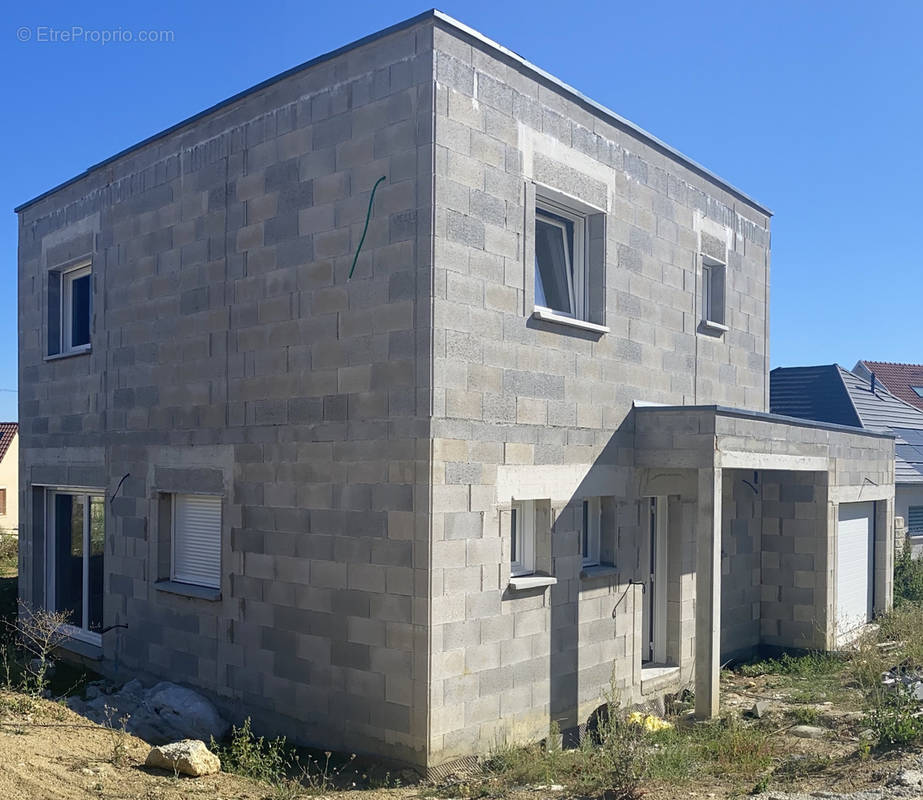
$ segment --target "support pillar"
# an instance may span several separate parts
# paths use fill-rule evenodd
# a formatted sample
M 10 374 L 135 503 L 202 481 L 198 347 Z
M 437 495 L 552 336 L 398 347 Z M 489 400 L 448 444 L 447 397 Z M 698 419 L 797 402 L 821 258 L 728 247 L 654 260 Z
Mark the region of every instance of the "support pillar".
M 721 539 L 722 471 L 719 467 L 698 469 L 698 500 L 696 524 L 696 610 L 695 713 L 697 718 L 706 719 L 718 716 L 719 710 L 721 576 Z

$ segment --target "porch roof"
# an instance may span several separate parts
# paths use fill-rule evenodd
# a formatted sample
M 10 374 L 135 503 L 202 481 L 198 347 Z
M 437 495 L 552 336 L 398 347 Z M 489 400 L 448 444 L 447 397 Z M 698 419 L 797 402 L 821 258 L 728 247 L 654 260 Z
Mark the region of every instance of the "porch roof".
M 732 468 L 825 471 L 847 465 L 836 462 L 853 462 L 848 465 L 893 483 L 894 435 L 889 432 L 872 432 L 853 427 L 717 405 L 663 406 L 635 404 L 635 457 L 637 466 L 689 468 L 717 467 Z

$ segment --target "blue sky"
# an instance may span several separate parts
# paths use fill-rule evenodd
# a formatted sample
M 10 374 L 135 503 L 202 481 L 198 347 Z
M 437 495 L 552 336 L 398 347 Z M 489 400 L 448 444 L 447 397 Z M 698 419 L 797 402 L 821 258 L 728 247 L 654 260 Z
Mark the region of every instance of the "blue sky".
M 918 334 L 923 273 L 919 242 L 923 209 L 923 158 L 920 146 L 923 123 L 923 4 L 916 0 L 745 3 L 720 1 L 568 4 L 446 0 L 439 8 L 515 51 L 658 136 L 773 209 L 771 351 L 773 366 L 838 362 L 850 368 L 857 359 L 923 362 L 923 345 Z M 0 419 L 16 419 L 16 353 L 16 220 L 12 208 L 117 151 L 278 72 L 426 9 L 404 1 L 329 3 L 288 2 L 154 3 L 49 3 L 40 1 L 7 8 L 0 36 L 0 59 L 6 124 L 0 128 L 0 151 L 6 156 L 0 190 L 0 277 L 7 290 L 0 295 Z M 172 42 L 52 42 L 49 28 L 68 31 L 74 26 L 117 36 L 149 29 L 172 31 Z

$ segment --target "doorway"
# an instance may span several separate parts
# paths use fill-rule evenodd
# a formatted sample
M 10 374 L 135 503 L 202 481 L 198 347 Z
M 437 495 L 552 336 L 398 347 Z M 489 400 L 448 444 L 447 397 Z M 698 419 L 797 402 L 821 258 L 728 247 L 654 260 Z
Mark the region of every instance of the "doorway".
M 103 625 L 103 567 L 105 536 L 105 503 L 102 494 L 78 490 L 50 490 L 47 494 L 47 532 L 49 530 L 47 558 L 47 609 L 67 615 L 67 631 L 72 637 L 92 644 L 101 645 L 101 633 Z
M 641 651 L 643 664 L 666 664 L 667 576 L 667 497 L 649 497 L 642 502 L 643 513 L 640 561 L 643 582 L 642 629 L 642 640 Z

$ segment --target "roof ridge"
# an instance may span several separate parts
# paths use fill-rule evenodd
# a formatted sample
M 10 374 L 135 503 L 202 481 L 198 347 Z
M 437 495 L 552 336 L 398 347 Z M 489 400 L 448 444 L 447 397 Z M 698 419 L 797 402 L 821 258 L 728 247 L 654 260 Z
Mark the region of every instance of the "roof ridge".
M 893 366 L 914 367 L 923 369 L 923 364 L 918 364 L 907 362 L 874 361 L 870 360 L 860 359 L 860 363 L 867 364 L 876 364 L 886 366 Z

